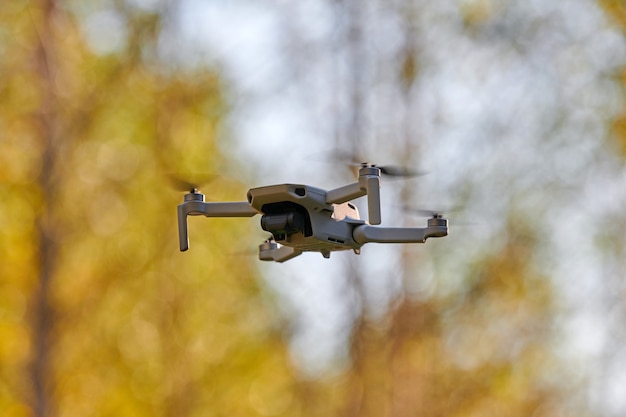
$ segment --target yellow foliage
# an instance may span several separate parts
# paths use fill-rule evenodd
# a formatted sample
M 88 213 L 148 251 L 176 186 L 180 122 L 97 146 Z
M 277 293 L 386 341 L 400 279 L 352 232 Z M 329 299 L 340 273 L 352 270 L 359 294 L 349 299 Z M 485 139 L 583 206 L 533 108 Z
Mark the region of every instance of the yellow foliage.
M 271 415 L 290 412 L 296 405 L 290 390 L 291 372 L 284 345 L 250 262 L 226 262 L 225 247 L 231 247 L 245 230 L 234 223 L 214 222 L 210 226 L 221 239 L 207 239 L 191 253 L 178 252 L 175 208 L 181 196 L 167 185 L 167 172 L 208 171 L 219 157 L 215 146 L 217 131 L 224 109 L 219 78 L 210 70 L 171 74 L 143 60 L 142 54 L 158 42 L 157 20 L 130 9 L 117 9 L 133 21 L 126 49 L 100 56 L 86 45 L 78 18 L 70 4 L 62 8 L 45 0 L 0 6 L 0 19 L 13 35 L 0 38 L 0 49 L 12 57 L 0 63 L 3 99 L 0 105 L 0 164 L 1 221 L 0 239 L 2 280 L 0 287 L 0 407 L 12 415 L 57 415 L 61 416 L 136 415 Z M 234 180 L 214 184 L 216 194 L 237 192 L 244 198 L 246 189 Z M 115 8 L 114 2 L 100 7 Z

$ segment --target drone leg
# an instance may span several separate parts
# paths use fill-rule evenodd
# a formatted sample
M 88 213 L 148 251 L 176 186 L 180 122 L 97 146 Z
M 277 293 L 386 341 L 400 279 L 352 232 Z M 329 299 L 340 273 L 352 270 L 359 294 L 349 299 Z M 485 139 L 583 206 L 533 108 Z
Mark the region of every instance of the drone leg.
M 367 176 L 366 182 L 368 202 L 368 219 L 369 223 L 373 225 L 377 225 L 381 223 L 380 189 L 380 177 L 376 176 Z
M 180 251 L 183 252 L 189 250 L 189 244 L 187 222 L 187 213 L 185 212 L 185 208 L 182 204 L 177 207 L 178 215 L 178 221 L 179 239 Z

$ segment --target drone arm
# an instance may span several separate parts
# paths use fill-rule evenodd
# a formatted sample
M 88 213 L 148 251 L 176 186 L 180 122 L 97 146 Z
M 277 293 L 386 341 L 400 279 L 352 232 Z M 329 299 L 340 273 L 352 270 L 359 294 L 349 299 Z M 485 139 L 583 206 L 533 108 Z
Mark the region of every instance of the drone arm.
M 178 206 L 178 220 L 179 240 L 180 250 L 185 251 L 189 249 L 188 231 L 187 224 L 187 215 L 203 215 L 207 217 L 251 217 L 259 213 L 246 202 L 206 202 L 197 200 L 190 200 L 183 203 Z
M 204 202 L 200 214 L 201 214 L 207 217 L 251 217 L 260 213 L 257 210 L 250 206 L 250 204 L 246 202 Z
M 351 184 L 331 190 L 327 191 L 326 196 L 326 203 L 331 204 L 339 204 L 344 203 L 349 201 L 367 195 L 367 189 L 359 182 Z
M 326 192 L 326 202 L 329 204 L 339 204 L 367 195 L 368 197 L 368 220 L 370 224 L 377 225 L 381 223 L 380 192 L 380 169 L 375 167 L 362 167 L 359 172 L 359 181 L 355 183 L 351 184 L 331 190 Z
M 425 228 L 401 228 L 379 227 L 367 225 L 361 225 L 356 227 L 353 231 L 353 237 L 356 242 L 361 245 L 371 242 L 380 243 L 424 243 L 429 237 L 442 237 L 448 235 L 447 220 L 445 225 L 430 225 Z

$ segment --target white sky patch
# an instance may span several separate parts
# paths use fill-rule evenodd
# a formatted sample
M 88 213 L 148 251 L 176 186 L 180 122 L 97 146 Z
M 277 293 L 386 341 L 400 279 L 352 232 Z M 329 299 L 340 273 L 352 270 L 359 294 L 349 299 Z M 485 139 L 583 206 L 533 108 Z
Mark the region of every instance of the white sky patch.
M 82 28 L 87 42 L 95 53 L 103 55 L 114 53 L 120 51 L 126 44 L 126 39 L 128 35 L 128 29 L 126 23 L 121 15 L 113 10 L 107 9 L 106 10 L 96 11 L 88 15 L 83 21 Z

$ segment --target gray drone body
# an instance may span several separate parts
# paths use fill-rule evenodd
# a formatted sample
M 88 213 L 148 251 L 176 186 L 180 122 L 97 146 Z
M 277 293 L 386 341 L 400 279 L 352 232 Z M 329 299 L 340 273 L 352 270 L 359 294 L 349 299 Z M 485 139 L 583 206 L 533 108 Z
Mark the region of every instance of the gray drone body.
M 261 214 L 261 229 L 271 233 L 272 237 L 259 246 L 259 260 L 284 262 L 304 252 L 319 252 L 327 259 L 333 251 L 353 250 L 357 255 L 365 243 L 371 242 L 384 243 L 422 243 L 431 237 L 442 237 L 448 235 L 448 221 L 435 213 L 424 228 L 380 227 L 381 220 L 380 205 L 380 179 L 381 169 L 364 163 L 359 172 L 358 182 L 328 191 L 307 185 L 295 184 L 273 185 L 249 189 L 246 202 L 204 202 L 204 195 L 194 189 L 186 195 L 183 203 L 178 206 L 178 219 L 180 250 L 185 251 L 189 248 L 186 216 L 191 215 L 203 215 L 207 217 L 250 217 Z M 368 196 L 368 222 L 360 219 L 358 209 L 349 201 L 363 196 Z

